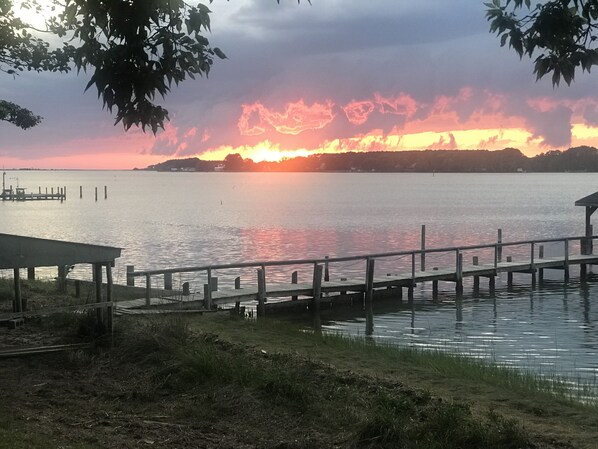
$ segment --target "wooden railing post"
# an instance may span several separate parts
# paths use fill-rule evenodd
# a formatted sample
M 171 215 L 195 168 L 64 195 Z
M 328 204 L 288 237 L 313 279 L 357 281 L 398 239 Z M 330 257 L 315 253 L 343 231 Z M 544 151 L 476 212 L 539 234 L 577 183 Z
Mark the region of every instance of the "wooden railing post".
M 422 224 L 421 231 L 421 254 L 420 261 L 421 271 L 425 271 L 426 263 L 425 265 L 426 256 L 425 252 L 426 246 L 426 226 Z
M 566 283 L 569 282 L 569 240 L 565 238 L 564 243 L 564 280 Z
M 164 290 L 172 290 L 173 288 L 173 278 L 172 273 L 164 273 Z
M 321 333 L 320 301 L 322 293 L 322 286 L 323 266 L 319 264 L 314 264 L 313 280 L 312 285 L 312 299 L 311 310 L 314 320 L 314 329 L 317 334 Z
M 530 268 L 532 279 L 532 289 L 535 289 L 536 285 L 536 277 L 535 256 L 535 243 L 532 241 L 530 245 L 531 256 L 530 259 Z
M 325 256 L 326 262 L 325 260 L 324 271 L 324 281 L 328 282 L 330 280 L 329 275 L 329 261 L 328 263 L 329 256 Z
M 257 317 L 265 317 L 266 288 L 266 283 L 264 267 L 257 270 L 258 290 L 258 296 Z
M 298 282 L 298 271 L 293 271 L 291 277 L 291 283 L 293 284 L 297 284 Z M 294 301 L 298 300 L 298 296 L 295 295 L 291 297 L 292 301 Z
M 151 278 L 150 274 L 145 274 L 146 279 L 145 296 L 146 302 L 146 306 L 150 306 L 151 302 L 150 297 L 151 299 Z
M 126 285 L 129 286 L 134 286 L 135 284 L 135 280 L 134 276 L 131 275 L 134 271 L 134 265 L 127 265 L 126 268 Z
M 498 230 L 497 243 L 498 243 L 497 248 L 497 261 L 500 262 L 502 261 L 502 229 L 499 228 Z
M 212 289 L 213 283 L 212 276 L 212 272 L 211 268 L 207 268 L 207 284 L 204 284 L 204 305 L 205 309 L 210 310 L 212 309 Z
M 458 293 L 462 293 L 463 291 L 463 281 L 462 283 L 463 275 L 463 256 L 459 249 L 457 249 L 456 252 L 456 292 Z
M 366 274 L 366 285 L 365 300 L 366 322 L 366 335 L 371 335 L 373 332 L 373 295 L 374 283 L 375 263 L 375 259 L 368 258 L 366 266 L 367 267 Z

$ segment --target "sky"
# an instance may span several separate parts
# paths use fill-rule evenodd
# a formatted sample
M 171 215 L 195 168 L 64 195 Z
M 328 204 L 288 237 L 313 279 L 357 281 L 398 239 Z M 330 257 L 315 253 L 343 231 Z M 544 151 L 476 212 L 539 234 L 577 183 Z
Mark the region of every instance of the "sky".
M 0 160 L 4 168 L 126 169 L 141 168 L 170 159 L 193 157 L 219 161 L 232 152 L 257 161 L 327 152 L 435 149 L 492 150 L 514 147 L 531 156 L 548 151 L 582 145 L 598 146 L 598 74 L 578 74 L 572 86 L 553 88 L 549 77 L 536 83 L 531 59 L 521 59 L 489 33 L 483 0 L 312 0 L 310 6 L 306 1 L 282 0 L 217 0 L 210 5 L 212 30 L 207 35 L 212 45 L 221 48 L 229 59 L 216 61 L 208 78 L 189 79 L 173 89 L 161 104 L 169 110 L 171 121 L 155 136 L 132 127 L 127 133 L 102 106 L 93 88 L 84 93 L 89 74 L 28 73 L 15 77 L 0 73 L 0 98 L 25 106 L 45 118 L 39 126 L 26 131 L 0 120 Z

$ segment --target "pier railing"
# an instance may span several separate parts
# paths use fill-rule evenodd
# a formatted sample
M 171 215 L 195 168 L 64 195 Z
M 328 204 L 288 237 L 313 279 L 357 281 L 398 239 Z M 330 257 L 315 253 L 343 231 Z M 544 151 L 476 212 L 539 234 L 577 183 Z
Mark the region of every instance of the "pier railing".
M 366 293 L 372 288 L 376 261 L 395 258 L 407 258 L 413 286 L 418 275 L 426 271 L 426 256 L 440 255 L 452 258 L 454 262 L 448 266 L 444 265 L 440 269 L 454 271 L 453 277 L 458 289 L 463 278 L 464 264 L 464 255 L 475 251 L 482 252 L 486 258 L 492 258 L 488 263 L 479 264 L 479 256 L 472 256 L 472 266 L 483 266 L 492 272 L 492 277 L 497 274 L 501 264 L 515 263 L 524 264 L 528 272 L 535 273 L 536 264 L 545 258 L 544 249 L 546 244 L 555 244 L 562 260 L 563 266 L 568 267 L 570 254 L 574 247 L 578 245 L 580 254 L 587 252 L 585 248 L 592 247 L 591 242 L 598 237 L 575 236 L 570 237 L 538 239 L 473 245 L 436 248 L 429 248 L 348 256 L 299 259 L 254 261 L 144 270 L 135 271 L 133 266 L 127 266 L 127 285 L 135 285 L 135 277 L 145 277 L 146 301 L 149 306 L 152 286 L 152 276 L 164 276 L 164 290 L 172 290 L 172 274 L 191 273 L 205 273 L 204 300 L 207 306 L 212 306 L 211 293 L 216 290 L 218 281 L 214 273 L 218 271 L 249 269 L 256 268 L 257 286 L 265 300 L 267 290 L 266 267 L 291 267 L 295 266 L 314 267 L 313 288 L 314 293 L 321 288 L 321 280 L 330 281 L 330 265 L 351 262 L 362 262 L 366 265 L 362 271 Z M 516 261 L 511 255 L 503 258 L 506 249 L 524 246 L 523 251 L 519 250 Z M 185 283 L 182 289 L 183 295 L 189 295 L 189 284 Z M 291 282 L 297 284 L 297 272 L 293 271 Z M 235 287 L 240 289 L 240 276 L 235 281 Z M 566 278 L 568 278 L 568 269 L 566 268 Z M 440 267 L 433 267 L 432 272 Z

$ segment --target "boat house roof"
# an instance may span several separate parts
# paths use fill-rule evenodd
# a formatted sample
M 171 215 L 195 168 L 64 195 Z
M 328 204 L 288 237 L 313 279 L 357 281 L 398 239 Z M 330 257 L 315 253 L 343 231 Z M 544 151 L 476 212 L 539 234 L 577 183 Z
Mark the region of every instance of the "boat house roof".
M 596 207 L 598 207 L 598 192 L 594 193 L 580 199 L 575 202 L 575 206 Z
M 28 268 L 33 267 L 71 265 L 83 263 L 113 263 L 116 258 L 120 257 L 121 248 L 37 238 L 6 234 L 0 234 L 0 269 L 21 268 Z

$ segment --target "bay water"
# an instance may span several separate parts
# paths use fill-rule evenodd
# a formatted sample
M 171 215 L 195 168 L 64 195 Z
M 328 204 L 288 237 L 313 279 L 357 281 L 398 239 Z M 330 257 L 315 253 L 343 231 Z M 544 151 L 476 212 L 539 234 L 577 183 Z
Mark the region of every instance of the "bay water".
M 66 188 L 67 201 L 0 202 L 0 232 L 6 233 L 120 247 L 124 248 L 114 270 L 115 283 L 125 283 L 125 265 L 134 265 L 136 269 L 155 269 L 248 261 L 317 258 L 419 249 L 421 226 L 426 225 L 427 247 L 443 247 L 496 242 L 499 227 L 505 241 L 584 235 L 584 208 L 573 206 L 576 200 L 598 190 L 598 175 L 583 173 L 537 174 L 295 173 L 163 173 L 139 171 L 6 171 L 5 183 L 32 191 Z M 375 315 L 373 338 L 397 344 L 461 353 L 512 366 L 596 384 L 598 368 L 598 284 L 578 282 L 575 271 L 569 284 L 562 284 L 562 272 L 547 272 L 547 283 L 531 291 L 528 276 L 515 277 L 516 287 L 509 292 L 505 279 L 498 279 L 496 292 L 492 295 L 482 286 L 480 295 L 473 295 L 467 283 L 463 300 L 455 301 L 452 284 L 441 285 L 440 301 L 432 304 L 431 283 L 416 287 L 414 305 L 398 304 Z M 365 316 L 333 317 L 324 326 L 326 330 L 352 335 L 365 334 Z M 89 275 L 83 268 L 76 268 L 73 275 Z M 363 266 L 342 268 L 362 272 Z M 560 250 L 547 245 L 547 253 Z M 192 277 L 189 281 L 199 283 L 204 280 Z

